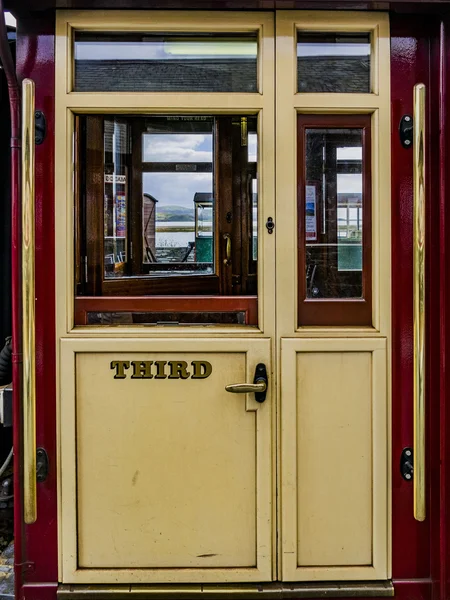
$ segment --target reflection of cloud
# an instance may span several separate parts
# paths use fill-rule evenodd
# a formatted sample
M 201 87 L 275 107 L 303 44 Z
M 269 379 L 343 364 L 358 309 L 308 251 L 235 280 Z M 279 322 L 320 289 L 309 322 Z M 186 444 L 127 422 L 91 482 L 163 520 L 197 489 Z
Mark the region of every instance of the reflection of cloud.
M 183 206 L 189 208 L 194 208 L 193 200 L 195 192 L 207 192 L 212 193 L 212 173 L 143 173 L 143 192 L 150 194 L 158 200 L 158 207 L 172 205 Z
M 146 162 L 212 162 L 212 134 L 144 134 L 144 155 L 143 160 Z
M 362 176 L 359 174 L 337 174 L 337 190 L 338 194 L 345 193 L 357 193 L 362 194 Z

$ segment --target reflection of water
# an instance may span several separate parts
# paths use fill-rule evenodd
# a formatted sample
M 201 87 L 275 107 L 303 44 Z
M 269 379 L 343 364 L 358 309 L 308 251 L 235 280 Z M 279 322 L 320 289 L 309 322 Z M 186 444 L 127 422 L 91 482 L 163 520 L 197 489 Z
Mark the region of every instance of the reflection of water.
M 156 221 L 156 247 L 186 247 L 189 242 L 193 242 L 195 239 L 195 222 L 180 222 Z M 190 231 L 158 231 L 159 228 L 170 229 L 190 229 Z

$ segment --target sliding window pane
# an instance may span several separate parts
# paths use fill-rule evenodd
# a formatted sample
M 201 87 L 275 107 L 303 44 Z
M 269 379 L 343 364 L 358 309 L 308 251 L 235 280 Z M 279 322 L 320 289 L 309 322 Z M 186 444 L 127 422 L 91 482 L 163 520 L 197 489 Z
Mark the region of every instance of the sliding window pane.
M 258 42 L 256 33 L 193 34 L 157 33 L 132 33 L 126 34 L 75 32 L 75 65 L 74 90 L 79 92 L 124 91 L 165 92 L 258 92 L 257 72 L 257 62 Z

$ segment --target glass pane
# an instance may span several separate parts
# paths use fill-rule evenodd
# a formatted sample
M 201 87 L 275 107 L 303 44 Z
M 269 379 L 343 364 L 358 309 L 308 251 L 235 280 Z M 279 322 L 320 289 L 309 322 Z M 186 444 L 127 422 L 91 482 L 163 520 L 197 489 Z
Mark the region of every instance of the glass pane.
M 214 270 L 214 212 L 213 179 L 212 173 L 186 173 L 169 172 L 165 173 L 143 173 L 143 207 L 144 267 L 150 276 L 159 276 L 201 274 L 212 274 Z
M 87 325 L 117 325 L 130 324 L 134 325 L 138 324 L 145 325 L 194 325 L 198 324 L 207 325 L 219 324 L 238 325 L 242 325 L 247 324 L 246 311 L 188 312 L 127 312 L 88 312 L 87 317 Z
M 363 290 L 363 167 L 362 153 L 363 131 L 358 128 L 339 129 L 306 129 L 306 178 L 305 203 L 306 269 L 306 298 L 362 298 Z
M 258 255 L 258 185 L 257 178 L 253 177 L 251 181 L 252 209 L 251 217 L 252 227 L 252 252 L 251 257 L 253 261 L 257 261 Z M 248 163 L 254 163 L 256 168 L 258 148 L 257 132 L 249 132 L 248 137 Z
M 256 145 L 257 117 L 253 115 L 96 115 L 75 116 L 77 145 L 75 155 L 80 162 L 75 169 L 77 180 L 75 200 L 76 297 L 112 296 L 124 298 L 144 296 L 181 297 L 192 296 L 206 298 L 196 322 L 213 323 L 216 318 L 223 323 L 234 323 L 241 306 L 231 312 L 215 302 L 220 297 L 242 296 L 257 297 L 257 254 L 258 178 Z M 75 310 L 77 324 L 85 324 L 86 312 L 104 313 L 105 305 L 93 303 L 88 310 Z M 126 311 L 119 301 L 111 312 L 126 313 L 144 312 L 149 309 L 144 305 L 137 311 L 135 305 L 128 303 Z M 180 300 L 166 312 L 196 312 L 189 303 Z M 256 304 L 251 303 L 247 325 L 257 324 Z M 165 300 L 155 312 L 165 312 Z M 185 323 L 188 316 L 176 320 Z
M 370 93 L 371 89 L 370 77 L 371 61 L 370 33 L 323 33 L 305 32 L 299 31 L 297 41 L 297 88 L 298 92 Z
M 128 171 L 127 162 L 130 151 L 129 146 L 129 131 L 126 123 L 115 121 L 105 121 L 104 134 L 104 247 L 104 273 L 106 278 L 110 278 L 123 276 L 126 270 L 127 256 L 127 222 L 128 200 L 127 196 L 128 182 Z
M 257 92 L 257 54 L 258 46 L 256 33 L 217 34 L 133 33 L 125 34 L 75 32 L 75 70 L 74 91 L 153 91 L 176 92 Z

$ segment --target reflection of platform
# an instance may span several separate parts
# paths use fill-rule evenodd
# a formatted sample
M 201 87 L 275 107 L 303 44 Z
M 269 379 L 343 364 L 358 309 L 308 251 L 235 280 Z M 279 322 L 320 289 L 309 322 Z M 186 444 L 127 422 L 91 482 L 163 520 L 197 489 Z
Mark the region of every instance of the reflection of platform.
M 12 600 L 14 597 L 14 544 L 12 541 L 0 556 L 0 600 Z

